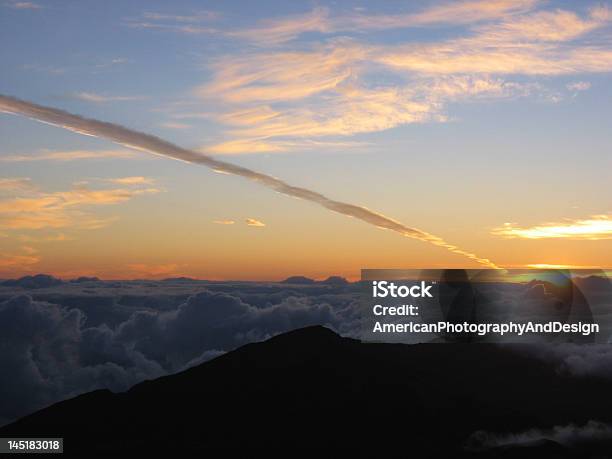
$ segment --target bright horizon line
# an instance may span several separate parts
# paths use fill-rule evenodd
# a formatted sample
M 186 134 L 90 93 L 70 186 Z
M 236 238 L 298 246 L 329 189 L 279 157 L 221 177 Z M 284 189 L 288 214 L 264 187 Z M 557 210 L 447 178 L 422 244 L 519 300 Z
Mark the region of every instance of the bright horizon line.
M 193 281 L 220 282 L 241 282 L 280 283 L 292 277 L 302 277 L 317 282 L 322 282 L 335 277 L 344 279 L 351 283 L 360 282 L 361 276 L 333 274 L 322 276 L 311 277 L 307 275 L 299 274 L 293 274 L 274 279 L 205 278 L 179 274 L 175 275 L 170 274 L 166 276 L 146 277 L 114 278 L 102 278 L 94 274 L 85 275 L 67 276 L 59 274 L 45 273 L 35 273 L 12 277 L 1 277 L 0 281 L 17 280 L 26 277 L 32 277 L 40 275 L 49 276 L 67 282 L 78 279 L 82 277 L 92 278 L 96 278 L 100 281 L 105 282 L 122 281 L 126 282 L 139 281 L 161 281 L 171 279 L 187 279 Z M 407 268 L 363 268 L 366 269 L 373 269 L 383 271 L 413 271 L 434 270 L 439 271 L 444 270 L 489 271 L 500 271 L 513 270 L 533 272 L 553 270 L 561 270 L 584 271 L 584 274 L 591 273 L 600 273 L 605 276 L 612 277 L 612 267 L 608 268 L 589 266 L 553 265 L 547 264 L 530 264 L 522 266 L 515 266 L 497 269 L 491 268 L 457 267 Z

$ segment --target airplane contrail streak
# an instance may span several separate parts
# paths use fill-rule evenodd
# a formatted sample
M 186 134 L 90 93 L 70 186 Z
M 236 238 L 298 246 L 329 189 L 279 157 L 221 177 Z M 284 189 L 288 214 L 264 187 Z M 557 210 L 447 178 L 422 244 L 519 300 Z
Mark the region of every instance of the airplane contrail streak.
M 205 165 L 217 172 L 225 173 L 242 177 L 261 184 L 282 194 L 314 202 L 332 211 L 361 220 L 377 227 L 387 229 L 408 237 L 431 243 L 468 258 L 490 268 L 499 268 L 494 263 L 487 259 L 479 257 L 445 241 L 441 238 L 418 229 L 407 226 L 393 219 L 363 207 L 334 200 L 309 189 L 293 186 L 275 177 L 261 173 L 196 152 L 180 147 L 155 136 L 132 130 L 119 125 L 86 118 L 58 109 L 39 105 L 8 96 L 0 95 L 0 111 L 20 115 L 82 134 L 107 139 L 127 147 L 145 151 L 155 154 L 192 163 Z

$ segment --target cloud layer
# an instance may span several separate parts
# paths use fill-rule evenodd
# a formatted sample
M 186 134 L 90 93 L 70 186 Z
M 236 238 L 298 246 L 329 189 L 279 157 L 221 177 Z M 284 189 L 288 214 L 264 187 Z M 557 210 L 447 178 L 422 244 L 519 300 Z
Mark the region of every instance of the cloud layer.
M 226 282 L 198 281 L 181 278 L 162 281 L 100 281 L 94 278 L 82 278 L 77 281 L 61 282 L 46 275 L 0 285 L 0 370 L 11 378 L 0 378 L 0 424 L 59 400 L 99 388 L 121 391 L 140 381 L 179 371 L 202 362 L 247 343 L 262 340 L 283 332 L 310 325 L 325 325 L 345 336 L 359 338 L 362 334 L 361 286 L 334 277 L 325 282 L 314 282 L 298 276 L 284 283 Z M 612 355 L 609 344 L 584 345 L 572 344 L 509 346 L 508 351 L 527 353 L 567 377 L 587 377 L 612 378 Z M 133 269 L 171 272 L 181 267 L 174 266 L 134 265 Z M 485 435 L 480 441 L 489 445 L 515 440 L 497 439 Z M 532 308 L 528 302 L 519 305 L 526 315 Z M 524 285 L 518 295 L 534 289 Z M 507 308 L 502 294 L 499 299 L 500 306 Z
M 589 82 L 568 84 L 560 89 L 549 89 L 551 77 L 612 72 L 612 49 L 609 38 L 612 15 L 606 6 L 595 5 L 578 11 L 544 8 L 546 4 L 533 0 L 513 1 L 441 2 L 421 11 L 390 14 L 354 11 L 348 12 L 320 6 L 308 12 L 265 20 L 239 31 L 215 28 L 215 34 L 227 40 L 241 40 L 252 45 L 207 62 L 213 77 L 193 90 L 194 97 L 223 106 L 223 113 L 210 113 L 206 116 L 226 126 L 226 140 L 206 147 L 208 152 L 220 154 L 277 152 L 301 149 L 299 140 L 377 132 L 407 124 L 445 121 L 448 104 L 458 101 L 538 96 L 556 103 L 565 96 L 565 90 L 574 92 L 588 88 Z M 367 36 L 377 32 L 435 26 L 454 27 L 450 38 L 434 38 L 425 41 L 396 39 L 391 43 Z M 189 113 L 176 112 L 175 117 L 190 117 Z
M 104 387 L 117 391 L 125 390 L 137 382 L 177 371 L 202 362 L 243 344 L 264 339 L 287 330 L 315 324 L 323 324 L 350 335 L 359 328 L 356 294 L 343 286 L 294 286 L 290 288 L 282 284 L 211 284 L 199 282 L 104 282 L 86 279 L 81 282 L 59 285 L 43 291 L 36 291 L 36 300 L 30 295 L 16 292 L 16 287 L 0 289 L 0 370 L 12 377 L 0 379 L 0 424 L 59 400 L 84 392 Z

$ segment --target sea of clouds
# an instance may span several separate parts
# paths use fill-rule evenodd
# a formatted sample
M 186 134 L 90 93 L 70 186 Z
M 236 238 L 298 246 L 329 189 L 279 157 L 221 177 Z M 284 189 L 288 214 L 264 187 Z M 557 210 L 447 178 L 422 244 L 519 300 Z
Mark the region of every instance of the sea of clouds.
M 289 330 L 317 324 L 324 325 L 345 336 L 357 336 L 360 326 L 358 305 L 359 291 L 355 284 L 316 283 L 310 284 L 225 282 L 219 283 L 186 280 L 154 281 L 102 281 L 87 279 L 76 282 L 56 282 L 51 279 L 40 278 L 33 281 L 0 287 L 0 394 L 0 425 L 52 403 L 81 393 L 101 388 L 122 392 L 138 382 L 182 370 L 210 359 L 249 342 L 259 341 Z
M 289 282 L 270 283 L 201 281 L 180 278 L 162 281 L 102 281 L 89 277 L 66 283 L 47 276 L 36 276 L 14 281 L 0 281 L 0 426 L 55 402 L 102 387 L 121 392 L 141 381 L 180 371 L 204 362 L 247 343 L 266 339 L 280 333 L 311 325 L 324 325 L 344 336 L 359 338 L 361 334 L 360 285 L 333 278 L 325 282 L 314 282 L 298 277 Z M 554 345 L 510 345 L 510 352 L 526 352 L 546 364 L 555 365 L 558 371 L 577 377 L 599 376 L 612 379 L 612 344 L 568 344 Z

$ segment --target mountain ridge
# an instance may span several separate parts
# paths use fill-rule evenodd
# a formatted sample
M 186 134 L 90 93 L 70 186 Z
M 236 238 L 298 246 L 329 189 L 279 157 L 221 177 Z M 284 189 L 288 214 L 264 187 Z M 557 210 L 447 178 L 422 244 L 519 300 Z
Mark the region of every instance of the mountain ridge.
M 611 422 L 612 404 L 606 395 L 612 387 L 607 381 L 569 378 L 515 349 L 483 344 L 429 344 L 412 346 L 399 344 L 363 344 L 357 340 L 341 337 L 326 327 L 313 326 L 278 335 L 262 342 L 248 344 L 205 363 L 178 373 L 143 382 L 122 393 L 99 390 L 57 403 L 0 429 L 0 436 L 63 436 L 67 453 L 149 451 L 170 451 L 195 452 L 218 448 L 277 449 L 294 452 L 298 448 L 338 448 L 387 452 L 406 449 L 425 457 L 489 457 L 496 448 L 480 451 L 469 451 L 464 448 L 466 440 L 476 431 L 517 432 L 536 427 L 549 427 L 574 423 L 581 425 L 592 419 Z M 552 443 L 538 444 L 531 448 L 503 446 L 504 457 L 512 457 L 513 451 L 544 450 L 552 448 Z M 566 448 L 555 443 L 555 450 Z

